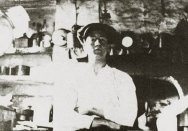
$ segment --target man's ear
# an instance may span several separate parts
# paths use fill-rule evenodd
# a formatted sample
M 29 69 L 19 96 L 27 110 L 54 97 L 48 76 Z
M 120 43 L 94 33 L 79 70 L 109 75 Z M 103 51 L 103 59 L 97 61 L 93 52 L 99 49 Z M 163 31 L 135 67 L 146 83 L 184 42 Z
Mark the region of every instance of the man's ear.
M 107 47 L 107 53 L 110 54 L 111 48 L 111 46 L 109 44 Z

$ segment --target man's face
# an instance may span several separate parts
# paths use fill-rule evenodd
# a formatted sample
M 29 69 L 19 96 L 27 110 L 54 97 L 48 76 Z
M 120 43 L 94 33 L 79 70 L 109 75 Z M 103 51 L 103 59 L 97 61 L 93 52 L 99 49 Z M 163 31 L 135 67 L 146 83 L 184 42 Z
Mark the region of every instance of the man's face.
M 84 42 L 84 46 L 83 44 L 84 49 L 88 55 L 88 57 L 94 57 L 101 58 L 105 58 L 109 50 L 109 46 L 107 37 L 106 36 L 103 32 L 99 31 L 92 31 L 88 36 Z

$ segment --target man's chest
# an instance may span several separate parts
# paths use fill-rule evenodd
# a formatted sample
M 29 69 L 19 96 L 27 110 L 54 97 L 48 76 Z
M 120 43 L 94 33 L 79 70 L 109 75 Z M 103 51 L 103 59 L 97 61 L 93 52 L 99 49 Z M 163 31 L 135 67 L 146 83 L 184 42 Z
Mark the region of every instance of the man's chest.
M 118 101 L 118 99 L 116 91 L 116 86 L 114 81 L 113 76 L 102 76 L 102 75 L 95 77 L 97 76 L 90 76 L 89 75 L 83 79 L 79 81 L 78 88 L 77 93 L 78 91 L 78 104 L 81 105 L 86 105 L 88 104 L 99 107 L 105 106 L 113 103 L 117 103 Z

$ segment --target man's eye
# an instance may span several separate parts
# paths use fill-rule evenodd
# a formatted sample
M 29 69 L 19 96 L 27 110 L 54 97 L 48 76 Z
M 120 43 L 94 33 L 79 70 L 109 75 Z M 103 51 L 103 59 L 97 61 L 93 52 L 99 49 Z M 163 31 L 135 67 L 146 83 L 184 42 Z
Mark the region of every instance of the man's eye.
M 105 42 L 105 39 L 100 39 L 101 42 Z
M 94 42 L 96 41 L 96 38 L 91 38 L 91 41 Z
M 107 39 L 103 38 L 100 38 L 100 41 L 103 42 L 107 42 Z

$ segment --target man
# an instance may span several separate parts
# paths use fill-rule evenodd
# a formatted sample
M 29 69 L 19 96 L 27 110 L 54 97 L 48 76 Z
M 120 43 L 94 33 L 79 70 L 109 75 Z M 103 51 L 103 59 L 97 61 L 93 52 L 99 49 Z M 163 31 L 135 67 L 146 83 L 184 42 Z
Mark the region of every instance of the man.
M 18 38 L 22 36 L 23 36 L 24 32 L 25 34 L 28 28 L 29 20 L 30 20 L 28 15 L 24 8 L 21 6 L 10 7 L 7 11 L 0 11 L 0 56 L 2 56 L 11 45 L 14 38 Z
M 133 82 L 131 77 L 126 73 L 116 69 L 108 66 L 106 58 L 110 50 L 110 44 L 115 43 L 119 35 L 113 28 L 105 24 L 97 23 L 93 23 L 86 26 L 81 30 L 80 35 L 80 40 L 83 46 L 84 51 L 88 54 L 88 63 L 84 63 L 79 65 L 64 68 L 63 75 L 61 73 L 61 77 L 57 77 L 56 85 L 57 89 L 55 93 L 54 102 L 54 131 L 69 131 L 85 129 L 106 131 L 104 130 L 119 130 L 123 127 L 129 127 L 133 126 L 135 120 L 137 115 L 137 100 L 135 90 L 135 86 Z

